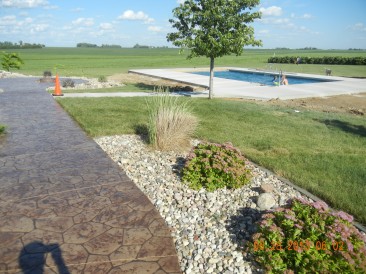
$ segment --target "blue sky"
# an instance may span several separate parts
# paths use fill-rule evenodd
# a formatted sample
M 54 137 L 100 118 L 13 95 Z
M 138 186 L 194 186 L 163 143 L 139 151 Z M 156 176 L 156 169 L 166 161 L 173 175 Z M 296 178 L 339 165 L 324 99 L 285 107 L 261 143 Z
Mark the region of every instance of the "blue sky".
M 172 9 L 179 5 L 180 0 L 84 0 L 76 1 L 64 0 L 60 1 L 50 0 L 0 0 L 0 41 L 40 43 L 50 46 L 64 46 L 73 47 L 80 42 L 99 44 L 116 44 L 126 47 L 131 47 L 137 43 L 154 46 L 171 46 L 166 40 L 166 34 L 172 30 L 168 21 L 172 16 Z M 290 0 L 263 0 L 258 7 L 263 14 L 261 19 L 252 24 L 255 29 L 255 36 L 263 41 L 263 48 L 287 47 L 291 48 L 314 47 L 325 49 L 331 49 L 366 48 L 366 0 L 360 0 Z

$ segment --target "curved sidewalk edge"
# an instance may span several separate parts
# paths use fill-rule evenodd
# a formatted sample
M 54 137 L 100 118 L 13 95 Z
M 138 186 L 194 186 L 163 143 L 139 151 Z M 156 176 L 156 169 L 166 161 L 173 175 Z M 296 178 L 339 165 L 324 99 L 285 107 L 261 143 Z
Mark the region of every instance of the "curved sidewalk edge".
M 53 99 L 51 95 L 44 91 L 45 86 L 30 78 L 18 78 L 16 79 L 0 79 L 0 89 L 5 90 L 0 95 L 0 122 L 7 125 L 7 132 L 0 142 L 0 273 L 44 273 L 93 273 L 181 273 L 178 258 L 169 228 L 151 202 L 125 174 L 92 139 L 88 138 L 80 128 Z

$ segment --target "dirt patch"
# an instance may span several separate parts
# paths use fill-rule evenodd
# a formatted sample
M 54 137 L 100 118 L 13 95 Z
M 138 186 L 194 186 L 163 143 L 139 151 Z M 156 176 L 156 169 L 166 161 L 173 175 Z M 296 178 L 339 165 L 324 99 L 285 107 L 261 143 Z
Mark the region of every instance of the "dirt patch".
M 247 101 L 254 102 L 258 104 L 271 105 L 288 107 L 293 108 L 299 110 L 304 109 L 320 111 L 324 112 L 343 113 L 347 113 L 362 116 L 366 115 L 366 93 L 358 93 L 360 94 L 345 95 L 341 95 L 325 97 L 315 97 L 300 99 L 281 100 L 277 99 L 272 99 L 268 101 L 261 101 L 250 99 L 225 99 L 228 100 L 243 101 Z
M 350 113 L 356 115 L 364 116 L 366 112 L 366 93 L 359 93 L 361 94 L 343 95 L 324 97 L 315 97 L 302 99 L 280 100 L 271 100 L 265 103 L 269 104 L 274 105 L 286 106 L 294 108 L 301 108 L 326 112 Z
M 182 91 L 201 91 L 205 89 L 199 86 L 189 85 L 183 83 L 152 77 L 142 75 L 134 73 L 119 73 L 121 74 L 116 74 L 108 77 L 108 80 L 116 81 L 121 82 L 125 84 L 137 84 L 150 89 L 154 89 L 154 87 L 169 87 L 169 89 L 173 91 L 177 90 Z

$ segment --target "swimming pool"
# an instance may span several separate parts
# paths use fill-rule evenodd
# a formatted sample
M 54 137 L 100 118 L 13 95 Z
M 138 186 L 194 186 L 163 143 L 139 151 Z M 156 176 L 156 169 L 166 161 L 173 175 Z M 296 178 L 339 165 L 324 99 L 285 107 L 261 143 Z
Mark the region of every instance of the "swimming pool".
M 278 73 L 274 73 L 262 72 L 263 73 L 256 72 L 238 71 L 230 70 L 225 71 L 219 71 L 215 72 L 214 76 L 216 77 L 234 80 L 236 80 L 254 83 L 258 83 L 262 85 L 275 86 L 275 81 L 278 86 Z M 330 82 L 335 80 L 320 79 L 314 78 L 309 78 L 286 75 L 286 79 L 287 78 L 290 85 L 297 84 L 307 84 L 325 82 Z M 193 74 L 197 74 L 207 76 L 209 76 L 209 72 L 192 72 Z

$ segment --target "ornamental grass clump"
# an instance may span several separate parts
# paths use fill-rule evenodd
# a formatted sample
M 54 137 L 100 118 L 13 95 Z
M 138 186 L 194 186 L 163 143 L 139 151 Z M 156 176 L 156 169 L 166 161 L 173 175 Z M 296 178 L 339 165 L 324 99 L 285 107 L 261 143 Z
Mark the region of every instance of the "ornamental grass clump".
M 168 89 L 159 88 L 156 96 L 149 97 L 147 102 L 149 113 L 148 133 L 149 143 L 153 145 L 153 147 L 159 150 L 166 151 L 172 150 L 181 151 L 189 148 L 191 139 L 195 131 L 198 124 L 198 119 L 193 114 L 188 100 L 185 100 L 176 96 L 171 96 Z
M 194 147 L 188 156 L 187 161 L 182 171 L 182 180 L 186 183 L 193 189 L 198 190 L 203 187 L 210 191 L 222 188 L 234 189 L 242 186 L 249 182 L 250 178 L 250 170 L 246 165 L 246 160 L 239 150 L 235 148 L 230 144 L 201 143 Z
M 4 133 L 5 133 L 5 126 L 0 124 L 0 135 Z
M 247 251 L 253 253 L 257 261 L 264 266 L 269 273 L 366 273 L 366 237 L 362 234 L 352 225 L 353 217 L 345 212 L 339 211 L 331 211 L 325 203 L 320 201 L 311 203 L 301 199 L 295 199 L 290 202 L 288 206 L 282 207 L 264 215 L 259 224 L 259 232 L 253 235 L 253 241 L 248 244 Z

